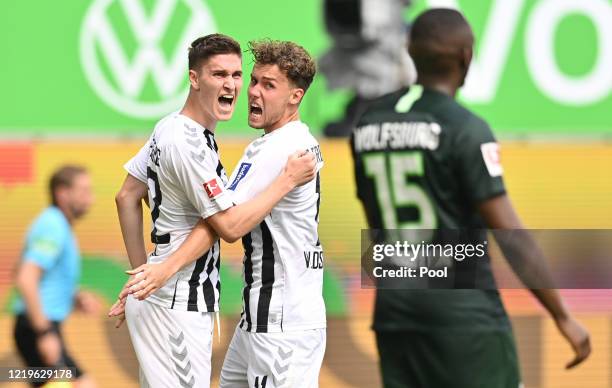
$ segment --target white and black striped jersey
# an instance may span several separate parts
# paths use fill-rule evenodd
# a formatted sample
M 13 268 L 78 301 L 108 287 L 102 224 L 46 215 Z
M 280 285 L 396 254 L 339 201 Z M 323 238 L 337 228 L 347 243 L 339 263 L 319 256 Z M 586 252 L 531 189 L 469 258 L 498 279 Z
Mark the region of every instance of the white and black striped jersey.
M 243 298 L 243 309 L 239 326 L 243 329 L 252 332 L 276 332 L 326 328 L 325 306 L 322 295 L 323 273 L 323 251 L 318 236 L 318 227 L 320 196 L 320 180 L 318 172 L 316 179 L 291 191 L 274 207 L 265 220 L 242 239 L 245 252 L 243 262 L 244 279 Z M 233 199 L 235 203 L 242 203 L 254 197 L 270 185 L 283 170 L 290 155 L 299 150 L 308 150 L 316 154 L 318 171 L 323 165 L 319 144 L 303 122 L 293 121 L 278 129 L 257 139 L 250 144 L 233 172 L 228 189 L 234 192 Z
M 148 256 L 148 263 L 161 263 L 182 244 L 200 218 L 207 218 L 232 206 L 231 193 L 226 192 L 227 176 L 219 158 L 218 148 L 214 138 L 214 134 L 186 116 L 174 112 L 159 121 L 148 141 L 135 157 L 125 164 L 125 168 L 129 174 L 142 181 L 147 183 L 153 226 L 151 241 L 157 244 L 155 250 Z M 151 302 L 170 308 L 183 310 L 212 312 L 218 310 L 220 286 L 220 252 L 219 241 L 216 241 L 212 248 L 196 261 L 185 267 L 171 278 L 164 286 L 148 298 Z

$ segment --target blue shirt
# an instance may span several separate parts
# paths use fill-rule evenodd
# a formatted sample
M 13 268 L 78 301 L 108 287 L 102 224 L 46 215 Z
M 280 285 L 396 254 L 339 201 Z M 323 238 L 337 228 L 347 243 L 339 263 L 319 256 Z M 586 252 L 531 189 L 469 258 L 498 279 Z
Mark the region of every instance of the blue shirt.
M 41 213 L 31 226 L 26 237 L 22 258 L 23 262 L 32 262 L 39 266 L 43 271 L 39 285 L 39 295 L 43 311 L 47 318 L 54 321 L 62 321 L 68 316 L 72 309 L 75 295 L 80 275 L 80 255 L 78 246 L 70 225 L 61 210 L 54 206 L 50 206 Z M 19 296 L 14 306 L 14 312 L 19 314 L 25 312 L 25 306 L 23 301 Z

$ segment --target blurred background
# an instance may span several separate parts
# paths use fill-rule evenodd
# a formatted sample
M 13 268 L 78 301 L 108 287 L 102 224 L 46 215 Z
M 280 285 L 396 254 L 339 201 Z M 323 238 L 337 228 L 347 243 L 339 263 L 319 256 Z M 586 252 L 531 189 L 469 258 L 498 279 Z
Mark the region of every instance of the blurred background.
M 501 142 L 507 188 L 527 227 L 555 229 L 612 228 L 612 0 L 312 0 L 300 1 L 264 0 L 229 4 L 221 0 L 116 0 L 64 1 L 22 0 L 0 4 L 0 41 L 3 52 L 0 69 L 0 367 L 21 365 L 12 342 L 12 277 L 29 223 L 48 203 L 46 184 L 52 170 L 67 162 L 86 165 L 94 180 L 96 202 L 88 216 L 75 227 L 83 255 L 82 286 L 93 291 L 110 307 L 125 280 L 126 259 L 113 199 L 125 175 L 122 165 L 139 149 L 160 117 L 181 107 L 187 92 L 186 57 L 188 44 L 198 36 L 218 31 L 233 36 L 245 46 L 250 39 L 267 38 L 297 41 L 318 58 L 319 72 L 301 107 L 302 118 L 321 141 L 323 159 L 320 236 L 326 252 L 324 294 L 329 318 L 327 352 L 321 376 L 321 387 L 376 387 L 380 386 L 373 334 L 369 329 L 374 292 L 360 288 L 359 239 L 366 222 L 356 198 L 347 135 L 356 118 L 371 99 L 410 84 L 415 76 L 410 60 L 404 52 L 405 34 L 411 19 L 427 7 L 442 6 L 460 8 L 473 26 L 477 39 L 476 55 L 466 85 L 461 94 L 461 101 L 487 120 Z M 524 387 L 612 387 L 612 293 L 608 290 L 563 290 L 567 303 L 591 331 L 594 350 L 591 360 L 569 373 L 562 368 L 572 355 L 550 321 L 525 290 L 501 290 L 513 322 L 519 348 Z M 125 326 L 117 330 L 104 314 L 94 318 L 74 315 L 66 322 L 65 335 L 74 356 L 102 387 L 137 387 L 137 365 Z M 240 309 L 242 247 L 225 244 L 223 257 L 222 336 L 213 342 L 215 382 Z M 245 87 L 232 121 L 220 124 L 216 132 L 224 165 L 230 173 L 245 147 L 258 133 L 247 126 Z M 244 55 L 245 80 L 251 72 L 252 60 Z

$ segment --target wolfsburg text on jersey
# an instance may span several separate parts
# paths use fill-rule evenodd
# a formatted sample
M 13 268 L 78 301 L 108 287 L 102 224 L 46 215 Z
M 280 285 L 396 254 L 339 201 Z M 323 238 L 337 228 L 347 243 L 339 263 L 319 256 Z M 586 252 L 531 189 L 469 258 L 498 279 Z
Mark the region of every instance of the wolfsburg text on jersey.
M 433 122 L 386 122 L 381 124 L 378 123 L 365 125 L 357 128 L 354 133 L 355 150 L 358 152 L 374 150 L 393 149 L 418 148 L 433 150 L 438 148 L 441 129 L 440 124 Z

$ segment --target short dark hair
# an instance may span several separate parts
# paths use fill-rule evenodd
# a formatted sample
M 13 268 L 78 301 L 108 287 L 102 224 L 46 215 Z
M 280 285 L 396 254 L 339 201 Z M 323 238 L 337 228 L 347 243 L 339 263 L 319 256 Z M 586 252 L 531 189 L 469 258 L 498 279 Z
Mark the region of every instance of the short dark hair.
M 202 62 L 207 60 L 214 55 L 227 54 L 235 54 L 242 58 L 242 53 L 240 45 L 236 40 L 226 35 L 216 33 L 201 37 L 193 41 L 189 49 L 188 58 L 189 70 L 196 70 L 200 66 Z
M 64 165 L 56 170 L 52 175 L 49 181 L 49 189 L 50 193 L 51 201 L 53 205 L 57 206 L 57 199 L 55 195 L 56 190 L 61 187 L 70 187 L 73 183 L 76 176 L 87 173 L 86 167 L 75 165 Z
M 314 61 L 308 52 L 301 46 L 289 41 L 281 41 L 265 39 L 258 41 L 249 41 L 249 50 L 253 55 L 256 65 L 277 65 L 292 83 L 306 92 L 313 80 L 316 73 L 316 66 Z
M 461 51 L 466 45 L 466 34 L 472 35 L 470 25 L 462 14 L 455 9 L 435 8 L 426 11 L 419 15 L 412 24 L 410 31 L 410 53 L 419 74 L 445 75 L 452 69 Z

